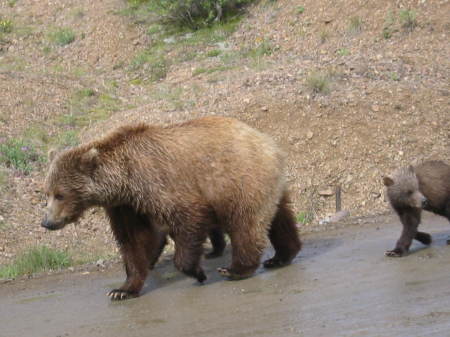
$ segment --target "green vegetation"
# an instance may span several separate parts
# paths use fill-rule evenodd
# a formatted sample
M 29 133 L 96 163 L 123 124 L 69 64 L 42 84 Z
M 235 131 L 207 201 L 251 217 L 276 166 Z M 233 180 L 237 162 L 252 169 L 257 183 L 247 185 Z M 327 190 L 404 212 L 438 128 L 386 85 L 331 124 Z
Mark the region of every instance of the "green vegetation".
M 385 19 L 382 35 L 384 39 L 390 39 L 395 31 L 393 27 L 394 27 L 395 22 L 395 18 L 392 12 L 390 11 L 389 11 Z
M 196 0 L 127 0 L 132 10 L 137 11 L 144 7 L 149 11 L 155 13 L 161 22 L 167 25 L 195 30 L 207 27 L 212 26 L 219 22 L 225 22 L 241 13 L 241 9 L 255 0 L 204 0 L 200 1 Z
M 267 40 L 263 40 L 261 43 L 254 48 L 248 50 L 243 52 L 243 56 L 252 58 L 256 60 L 259 59 L 264 56 L 268 56 L 272 54 L 275 49 L 274 48 L 272 44 Z
M 31 275 L 35 273 L 52 270 L 57 270 L 68 267 L 72 264 L 72 260 L 67 252 L 55 250 L 45 246 L 36 246 L 25 251 L 19 256 L 11 264 L 0 267 L 0 279 L 12 279 L 22 275 Z
M 13 29 L 13 25 L 12 21 L 8 19 L 4 19 L 0 17 L 0 33 L 11 33 Z
M 336 51 L 337 55 L 342 56 L 346 56 L 350 54 L 350 51 L 346 48 L 342 48 L 340 49 L 339 49 Z
M 25 174 L 27 174 L 31 172 L 34 163 L 40 159 L 39 155 L 31 144 L 22 139 L 11 138 L 5 142 L 0 144 L 0 163 L 6 166 L 6 167 L 15 169 Z
M 170 66 L 168 59 L 164 56 L 166 55 L 164 46 L 161 42 L 161 44 L 145 50 L 135 56 L 131 62 L 130 67 L 130 71 L 144 70 L 144 73 L 147 78 L 146 79 L 152 82 L 160 80 L 166 77 Z
M 76 40 L 75 39 L 76 37 L 74 32 L 69 28 L 60 28 L 55 31 L 50 33 L 49 36 L 50 40 L 55 44 L 59 46 L 63 46 L 67 45 L 71 43 Z
M 303 14 L 305 10 L 305 7 L 303 6 L 298 6 L 296 9 L 297 14 Z
M 209 50 L 211 51 L 207 52 L 206 56 L 209 57 L 216 57 L 220 55 L 221 54 L 221 50 L 215 49 L 213 50 Z
M 417 25 L 417 16 L 415 10 L 406 9 L 405 10 L 401 10 L 399 13 L 399 19 L 402 27 L 407 30 L 412 31 Z
M 331 80 L 329 74 L 322 72 L 313 71 L 307 78 L 306 81 L 306 85 L 313 93 L 317 94 L 321 93 L 324 94 L 328 94 L 330 91 L 330 82 Z
M 97 121 L 106 119 L 113 112 L 118 110 L 119 103 L 120 103 L 118 99 L 106 93 L 98 93 L 92 89 L 87 88 L 76 91 L 68 102 L 69 113 L 59 117 L 57 121 L 60 125 L 75 128 L 86 126 Z M 75 139 L 74 135 L 67 137 Z M 62 139 L 68 139 L 65 135 Z
M 349 32 L 355 34 L 361 32 L 362 28 L 362 20 L 360 17 L 356 16 L 350 19 L 349 26 L 348 28 Z
M 296 216 L 296 219 L 297 223 L 304 225 L 311 222 L 313 219 L 313 214 L 308 212 L 302 211 L 303 212 L 299 212 Z
M 400 81 L 400 76 L 395 72 L 391 72 L 389 75 L 390 79 L 394 81 Z

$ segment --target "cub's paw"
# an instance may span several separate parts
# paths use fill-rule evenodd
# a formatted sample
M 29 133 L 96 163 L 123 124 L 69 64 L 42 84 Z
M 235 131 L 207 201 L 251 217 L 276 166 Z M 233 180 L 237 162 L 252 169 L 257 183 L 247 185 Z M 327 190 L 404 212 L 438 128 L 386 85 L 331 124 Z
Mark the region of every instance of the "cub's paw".
M 291 261 L 283 261 L 280 259 L 276 257 L 274 257 L 272 258 L 267 260 L 263 262 L 263 266 L 266 268 L 277 268 L 285 266 L 291 263 L 289 262 Z
M 385 251 L 384 255 L 388 257 L 400 257 L 404 256 L 404 252 L 400 249 L 396 248 L 397 249 Z
M 138 297 L 138 294 L 129 292 L 124 290 L 118 289 L 112 289 L 108 294 L 108 298 L 109 296 L 112 301 L 119 301 L 128 299 Z

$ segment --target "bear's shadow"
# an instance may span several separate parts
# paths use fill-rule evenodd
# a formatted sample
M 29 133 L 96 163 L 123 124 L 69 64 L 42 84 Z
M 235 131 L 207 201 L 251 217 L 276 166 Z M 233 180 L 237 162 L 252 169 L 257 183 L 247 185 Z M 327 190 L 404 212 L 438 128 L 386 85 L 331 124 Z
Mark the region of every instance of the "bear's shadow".
M 222 256 L 214 259 L 203 259 L 202 266 L 207 276 L 207 280 L 202 284 L 178 271 L 173 264 L 173 254 L 167 254 L 162 257 L 153 270 L 151 270 L 143 288 L 141 294 L 144 295 L 156 289 L 181 281 L 188 279 L 192 280 L 192 286 L 206 286 L 217 282 L 228 281 L 217 272 L 217 268 L 229 266 L 231 262 L 231 246 L 228 244 Z M 328 252 L 341 245 L 342 240 L 337 238 L 310 238 L 303 242 L 303 248 L 297 256 L 292 262 L 292 266 L 301 266 L 302 261 L 311 259 Z M 261 265 L 252 277 L 265 273 L 270 273 L 274 271 L 279 271 L 283 268 L 267 269 Z M 273 256 L 274 252 L 273 248 L 267 248 L 264 252 L 261 262 Z M 208 252 L 207 248 L 204 252 Z

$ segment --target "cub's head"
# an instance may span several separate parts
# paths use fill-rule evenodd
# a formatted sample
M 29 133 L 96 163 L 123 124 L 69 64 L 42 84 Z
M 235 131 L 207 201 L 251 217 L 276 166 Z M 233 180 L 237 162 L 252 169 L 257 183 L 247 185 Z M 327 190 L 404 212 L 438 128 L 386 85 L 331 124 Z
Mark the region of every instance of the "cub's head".
M 67 150 L 58 155 L 49 152 L 50 167 L 45 180 L 44 191 L 47 197 L 47 203 L 45 215 L 41 225 L 46 228 L 52 230 L 62 229 L 66 225 L 79 219 L 85 210 L 92 206 L 93 186 L 93 182 L 91 176 L 97 165 L 98 155 L 98 151 L 94 148 L 86 149 L 80 147 Z
M 415 172 L 413 166 L 408 166 L 397 170 L 392 176 L 387 176 L 383 178 L 383 182 L 387 189 L 387 194 L 390 202 L 393 207 L 398 209 L 401 208 L 424 208 L 427 204 L 427 198 L 419 191 L 419 182 Z

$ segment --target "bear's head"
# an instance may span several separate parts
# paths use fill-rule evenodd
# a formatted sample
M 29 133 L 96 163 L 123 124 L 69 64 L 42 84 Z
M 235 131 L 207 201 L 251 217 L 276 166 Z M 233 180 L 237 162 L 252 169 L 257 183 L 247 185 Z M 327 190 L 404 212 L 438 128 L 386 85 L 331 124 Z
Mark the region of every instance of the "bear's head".
M 62 229 L 67 224 L 74 222 L 80 218 L 85 210 L 93 205 L 94 183 L 93 185 L 92 175 L 98 164 L 98 151 L 94 148 L 88 148 L 78 147 L 76 148 L 67 150 L 57 155 L 53 153 L 49 153 L 50 167 L 45 180 L 44 191 L 47 197 L 47 203 L 45 215 L 41 225 L 46 228 L 52 230 Z
M 419 182 L 413 166 L 408 166 L 397 170 L 392 176 L 387 176 L 383 177 L 383 182 L 387 189 L 387 195 L 393 207 L 398 209 L 403 208 L 422 208 L 426 206 L 427 202 L 427 198 L 423 195 L 419 189 Z

